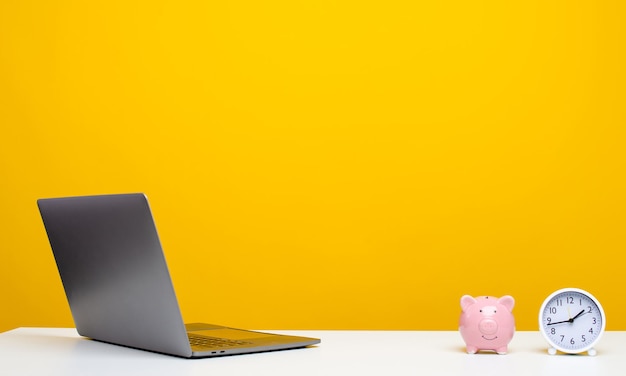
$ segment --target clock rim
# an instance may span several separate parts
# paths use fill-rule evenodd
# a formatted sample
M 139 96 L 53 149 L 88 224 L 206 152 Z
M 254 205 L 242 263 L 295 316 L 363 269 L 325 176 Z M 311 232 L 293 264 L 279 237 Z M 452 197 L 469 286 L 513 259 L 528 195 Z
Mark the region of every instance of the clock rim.
M 555 349 L 564 353 L 575 354 L 586 352 L 593 348 L 598 342 L 604 333 L 606 326 L 606 316 L 603 308 L 598 299 L 594 295 L 583 289 L 570 287 L 571 288 L 562 288 L 555 291 L 545 298 L 540 308 L 538 318 L 539 330 L 550 346 L 554 347 Z M 583 294 L 593 301 L 598 307 L 602 319 L 602 323 L 599 335 L 588 345 L 583 348 L 575 350 L 564 348 L 553 342 L 551 338 L 546 334 L 543 324 L 543 313 L 547 304 L 556 296 L 565 292 L 573 292 Z

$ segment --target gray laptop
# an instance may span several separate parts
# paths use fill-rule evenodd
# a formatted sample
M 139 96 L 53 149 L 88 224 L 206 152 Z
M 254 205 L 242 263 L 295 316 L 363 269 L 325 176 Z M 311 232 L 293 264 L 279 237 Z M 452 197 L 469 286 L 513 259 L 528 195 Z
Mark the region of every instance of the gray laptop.
M 306 347 L 319 343 L 320 339 L 257 332 L 201 323 L 184 324 L 147 198 L 143 193 L 40 199 L 38 204 L 78 333 L 83 336 L 109 343 L 188 358 L 220 356 Z

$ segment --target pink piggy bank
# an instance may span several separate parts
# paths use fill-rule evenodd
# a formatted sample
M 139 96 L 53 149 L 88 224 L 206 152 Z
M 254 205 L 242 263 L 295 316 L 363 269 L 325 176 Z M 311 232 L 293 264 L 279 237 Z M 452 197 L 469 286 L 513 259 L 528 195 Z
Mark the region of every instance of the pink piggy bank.
M 508 349 L 508 344 L 511 340 L 515 331 L 515 323 L 512 311 L 515 303 L 513 297 L 508 295 L 498 298 L 491 296 L 481 296 L 475 298 L 465 294 L 461 299 L 461 305 L 462 311 L 459 321 L 459 330 L 464 341 L 465 341 L 467 353 L 473 354 L 481 350 L 492 350 L 500 354 L 506 354 Z

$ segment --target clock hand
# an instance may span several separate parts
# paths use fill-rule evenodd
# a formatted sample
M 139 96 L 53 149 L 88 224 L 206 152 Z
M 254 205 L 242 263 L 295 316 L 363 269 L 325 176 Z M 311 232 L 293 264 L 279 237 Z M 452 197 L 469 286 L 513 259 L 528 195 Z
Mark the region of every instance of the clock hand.
M 582 315 L 585 311 L 584 309 L 582 310 L 576 315 L 572 318 L 569 320 L 573 322 L 575 319 Z
M 549 325 L 554 325 L 564 323 L 573 323 L 575 319 L 581 316 L 585 311 L 584 309 L 577 314 L 573 317 L 567 320 L 551 323 L 546 324 Z
M 552 322 L 547 324 L 548 325 L 554 325 L 564 323 L 568 323 L 573 321 L 573 319 L 568 319 L 568 320 L 556 322 Z

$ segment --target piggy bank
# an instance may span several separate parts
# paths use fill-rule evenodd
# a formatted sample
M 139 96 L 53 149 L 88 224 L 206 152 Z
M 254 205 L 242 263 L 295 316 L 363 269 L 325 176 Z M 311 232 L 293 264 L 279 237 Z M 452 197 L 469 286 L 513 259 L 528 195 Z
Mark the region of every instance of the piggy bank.
M 466 344 L 466 349 L 467 353 L 473 354 L 481 350 L 491 350 L 501 354 L 506 354 L 508 349 L 508 344 L 511 340 L 515 331 L 515 323 L 512 311 L 514 304 L 514 298 L 508 295 L 498 298 L 491 296 L 481 296 L 475 298 L 465 294 L 461 299 L 461 306 L 462 310 L 459 321 L 459 330 L 463 339 Z

